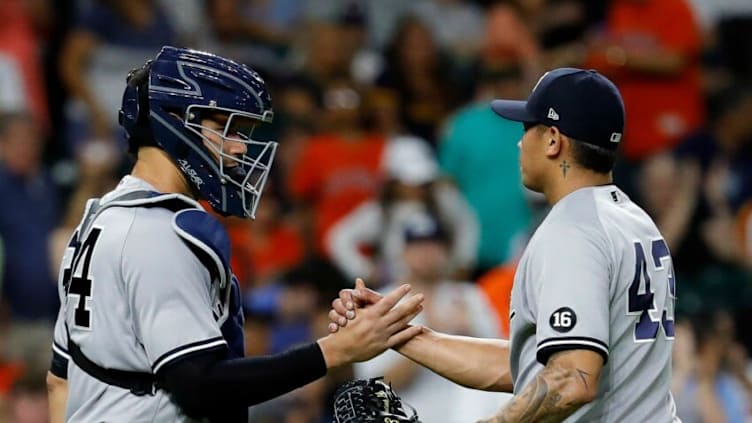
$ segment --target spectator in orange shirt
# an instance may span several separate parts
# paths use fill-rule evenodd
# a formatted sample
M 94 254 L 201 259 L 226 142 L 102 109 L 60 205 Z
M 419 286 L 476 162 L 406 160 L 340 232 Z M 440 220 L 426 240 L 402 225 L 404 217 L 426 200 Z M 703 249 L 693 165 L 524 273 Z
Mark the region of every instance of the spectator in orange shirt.
M 615 0 L 608 12 L 605 32 L 590 42 L 590 56 L 588 65 L 597 69 L 610 77 L 621 90 L 625 105 L 627 116 L 622 152 L 628 161 L 637 162 L 659 152 L 670 149 L 687 133 L 699 127 L 704 121 L 701 81 L 701 67 L 699 56 L 701 49 L 701 31 L 686 0 Z
M 479 288 L 485 295 L 497 314 L 500 329 L 502 334 L 502 338 L 508 339 L 510 332 L 510 307 L 511 295 L 517 264 L 516 260 L 512 262 L 503 264 L 492 269 L 484 274 L 476 281 Z
M 360 93 L 349 81 L 341 80 L 330 85 L 323 98 L 324 109 L 320 123 L 323 129 L 323 134 L 309 139 L 290 175 L 288 190 L 292 197 L 312 209 L 313 240 L 317 250 L 323 252 L 323 237 L 334 223 L 364 201 L 377 194 L 381 183 L 380 163 L 385 140 L 383 135 L 370 133 L 363 129 L 364 111 Z

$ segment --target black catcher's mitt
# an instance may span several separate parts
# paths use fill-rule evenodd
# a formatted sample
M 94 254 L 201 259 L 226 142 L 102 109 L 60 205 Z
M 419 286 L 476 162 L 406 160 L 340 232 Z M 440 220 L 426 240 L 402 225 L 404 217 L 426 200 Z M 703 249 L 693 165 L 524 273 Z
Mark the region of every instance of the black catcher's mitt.
M 382 377 L 377 378 L 354 380 L 341 386 L 335 394 L 334 409 L 335 423 L 421 423 L 414 409 L 410 408 L 409 415 L 405 410 L 401 400 L 388 384 L 384 382 Z

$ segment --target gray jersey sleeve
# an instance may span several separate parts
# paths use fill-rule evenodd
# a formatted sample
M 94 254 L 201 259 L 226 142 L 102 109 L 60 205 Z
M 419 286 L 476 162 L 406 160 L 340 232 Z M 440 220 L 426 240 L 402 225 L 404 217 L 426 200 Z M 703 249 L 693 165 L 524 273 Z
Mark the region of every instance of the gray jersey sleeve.
M 67 369 L 70 358 L 68 351 L 68 335 L 65 326 L 65 310 L 63 306 L 61 306 L 58 313 L 57 319 L 55 323 L 54 329 L 52 349 L 52 360 L 50 368 L 50 372 L 61 378 L 67 379 Z M 64 298 L 61 298 L 61 304 L 63 304 Z
M 145 350 L 153 372 L 157 372 L 166 364 L 186 354 L 225 345 L 219 326 L 212 313 L 211 281 L 209 272 L 201 262 L 172 229 L 170 218 L 163 216 L 154 216 L 155 210 L 139 211 L 145 218 L 137 217 L 125 242 L 122 257 L 122 272 L 136 335 Z
M 574 349 L 586 349 L 594 351 L 602 355 L 605 363 L 608 358 L 609 322 L 609 294 L 611 261 L 607 244 L 603 239 L 603 234 L 591 226 L 559 224 L 550 226 L 544 237 L 537 245 L 540 249 L 538 262 L 542 267 L 539 271 L 540 279 L 537 284 L 537 360 L 544 365 L 550 356 L 559 351 Z
M 68 340 L 68 335 L 65 326 L 65 311 L 64 307 L 60 307 L 54 327 L 53 345 L 52 346 L 53 352 L 60 355 L 67 360 L 70 358 L 67 350 Z M 61 298 L 61 303 L 66 299 Z
M 64 278 L 66 273 L 71 266 L 75 255 L 75 243 L 77 239 L 79 230 L 78 227 L 72 236 L 64 252 L 59 272 L 58 281 L 57 285 L 60 304 L 57 318 L 54 327 L 52 348 L 53 354 L 50 371 L 57 376 L 63 378 L 67 378 L 67 367 L 70 360 L 70 356 L 68 352 L 68 331 L 66 327 L 66 316 L 65 309 L 67 298 Z M 87 209 L 89 208 L 89 204 L 87 204 Z

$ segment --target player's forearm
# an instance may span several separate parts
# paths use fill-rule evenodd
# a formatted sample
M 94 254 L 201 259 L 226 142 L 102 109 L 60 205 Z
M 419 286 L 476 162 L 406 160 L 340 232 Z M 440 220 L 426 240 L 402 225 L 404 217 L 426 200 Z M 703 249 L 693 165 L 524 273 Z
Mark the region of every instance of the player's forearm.
M 426 328 L 421 334 L 415 337 L 397 349 L 399 353 L 444 377 L 458 384 L 471 388 L 491 391 L 512 392 L 512 381 L 509 363 L 509 342 L 504 340 L 475 338 L 443 334 Z
M 561 422 L 587 403 L 595 399 L 597 390 L 590 374 L 579 368 L 566 367 L 554 362 L 550 362 L 523 391 L 512 398 L 498 415 L 479 423 L 526 423 L 537 422 L 548 423 Z
M 48 398 L 50 417 L 50 423 L 63 423 L 65 420 L 65 409 L 67 398 L 67 382 L 66 380 L 56 376 L 49 371 L 46 378 L 48 391 Z
M 159 376 L 163 386 L 172 396 L 184 412 L 191 417 L 200 418 L 213 415 L 226 408 L 248 407 L 268 400 L 303 386 L 325 375 L 327 370 L 322 353 L 315 343 L 280 354 L 227 360 L 218 352 L 206 352 L 181 360 L 164 368 Z

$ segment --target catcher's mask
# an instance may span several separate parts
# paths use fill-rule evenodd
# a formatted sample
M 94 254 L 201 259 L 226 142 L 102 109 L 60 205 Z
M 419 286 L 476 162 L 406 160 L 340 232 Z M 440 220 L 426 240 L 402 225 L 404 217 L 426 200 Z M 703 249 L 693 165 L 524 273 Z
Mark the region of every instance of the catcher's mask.
M 271 123 L 273 116 L 271 99 L 264 81 L 253 69 L 228 59 L 201 51 L 165 46 L 153 60 L 130 74 L 118 120 L 127 132 L 130 144 L 147 140 L 165 151 L 185 176 L 192 188 L 220 214 L 254 218 L 277 148 L 276 141 L 254 139 L 254 129 L 259 125 Z M 226 143 L 244 144 L 240 154 L 227 154 Z M 221 115 L 221 127 L 207 127 L 201 122 Z M 209 139 L 206 133 L 211 133 L 215 142 Z

